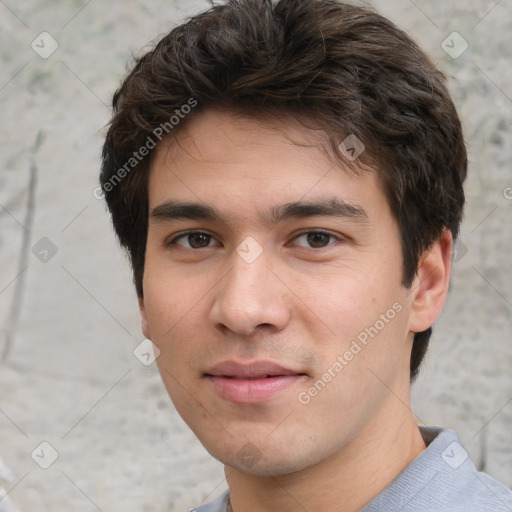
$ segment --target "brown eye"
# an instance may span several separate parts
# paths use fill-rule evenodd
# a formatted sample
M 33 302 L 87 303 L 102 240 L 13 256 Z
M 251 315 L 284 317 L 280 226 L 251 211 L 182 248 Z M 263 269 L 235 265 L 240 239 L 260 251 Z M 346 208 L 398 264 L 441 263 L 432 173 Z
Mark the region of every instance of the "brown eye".
M 327 245 L 331 236 L 324 233 L 312 233 L 307 235 L 307 239 L 309 244 L 313 247 L 323 247 Z
M 207 247 L 209 244 L 211 240 L 211 236 L 203 233 L 199 233 L 195 234 L 192 234 L 188 235 L 188 239 L 190 244 L 193 248 L 200 248 Z
M 186 248 L 197 249 L 205 248 L 209 246 L 212 239 L 212 236 L 206 233 L 198 232 L 193 232 L 189 233 L 185 233 L 175 238 L 171 243 L 174 244 L 179 245 Z
M 300 234 L 295 240 L 305 239 L 305 244 L 301 243 L 297 244 L 303 247 L 316 248 L 323 248 L 328 246 L 332 244 L 331 240 L 337 238 L 331 234 L 326 232 L 320 231 L 311 231 Z

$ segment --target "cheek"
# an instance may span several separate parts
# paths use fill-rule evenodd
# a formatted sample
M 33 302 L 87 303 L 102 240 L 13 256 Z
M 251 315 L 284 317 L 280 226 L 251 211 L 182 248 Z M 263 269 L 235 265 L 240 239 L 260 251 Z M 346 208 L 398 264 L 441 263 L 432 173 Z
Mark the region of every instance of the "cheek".
M 201 342 L 206 336 L 205 328 L 208 324 L 207 302 L 209 298 L 198 282 L 190 277 L 168 272 L 159 271 L 154 266 L 146 273 L 144 285 L 144 306 L 152 341 L 160 351 L 160 356 L 157 360 L 159 367 L 164 368 L 173 374 L 185 375 L 185 368 L 194 368 L 194 362 L 201 351 Z
M 174 326 L 179 324 L 180 320 L 186 321 L 187 311 L 193 307 L 194 302 L 194 285 L 186 280 L 176 272 L 174 272 L 156 258 L 146 258 L 152 264 L 147 266 L 145 270 L 143 287 L 144 291 L 144 304 L 147 318 L 151 328 L 151 332 L 154 337 L 160 338 L 170 331 Z
M 315 329 L 322 324 L 328 326 L 330 343 L 328 347 L 321 335 L 313 338 L 322 354 L 320 371 L 331 367 L 340 355 L 342 359 L 344 379 L 354 382 L 368 379 L 370 369 L 386 371 L 389 367 L 403 364 L 403 357 L 407 357 L 407 342 L 409 307 L 407 292 L 401 285 L 398 272 L 389 271 L 389 275 L 373 271 L 363 272 L 354 271 L 335 280 L 331 279 L 323 283 L 324 293 L 309 296 L 311 309 L 318 313 L 318 319 L 312 318 L 312 325 Z
M 343 340 L 354 337 L 363 329 L 371 325 L 397 301 L 398 293 L 396 284 L 383 282 L 383 278 L 371 269 L 356 268 L 355 264 L 353 268 L 344 268 L 326 275 L 307 276 L 302 282 L 302 286 L 297 289 L 297 296 L 317 315 L 312 318 L 319 326 L 323 324 L 329 327 L 331 334 L 335 334 Z

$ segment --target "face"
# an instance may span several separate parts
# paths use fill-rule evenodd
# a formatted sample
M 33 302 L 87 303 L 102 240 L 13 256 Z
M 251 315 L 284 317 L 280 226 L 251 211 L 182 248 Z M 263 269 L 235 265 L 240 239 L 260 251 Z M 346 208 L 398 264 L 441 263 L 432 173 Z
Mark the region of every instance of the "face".
M 189 122 L 176 143 L 159 146 L 152 164 L 149 183 L 150 216 L 141 307 L 144 333 L 161 350 L 157 361 L 165 386 L 179 413 L 211 454 L 225 464 L 256 474 L 281 474 L 298 471 L 347 450 L 361 435 L 379 427 L 392 410 L 390 389 L 403 394 L 409 385 L 409 363 L 414 319 L 413 294 L 402 286 L 402 259 L 399 231 L 374 172 L 364 171 L 356 175 L 327 156 L 321 136 L 289 121 L 258 121 L 209 110 Z

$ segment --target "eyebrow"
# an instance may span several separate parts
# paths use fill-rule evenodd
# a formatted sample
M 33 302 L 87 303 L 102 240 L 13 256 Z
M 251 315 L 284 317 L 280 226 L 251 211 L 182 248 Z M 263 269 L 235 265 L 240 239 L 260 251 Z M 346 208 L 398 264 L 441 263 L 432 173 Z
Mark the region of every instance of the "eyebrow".
M 368 216 L 362 207 L 337 198 L 331 198 L 308 201 L 301 201 L 286 203 L 272 207 L 263 215 L 261 220 L 268 225 L 275 225 L 288 220 L 315 217 L 334 217 L 361 222 L 367 222 Z M 168 200 L 152 209 L 150 216 L 155 222 L 168 222 L 184 219 L 226 222 L 221 213 L 211 206 L 199 203 L 189 202 L 179 202 L 172 200 Z

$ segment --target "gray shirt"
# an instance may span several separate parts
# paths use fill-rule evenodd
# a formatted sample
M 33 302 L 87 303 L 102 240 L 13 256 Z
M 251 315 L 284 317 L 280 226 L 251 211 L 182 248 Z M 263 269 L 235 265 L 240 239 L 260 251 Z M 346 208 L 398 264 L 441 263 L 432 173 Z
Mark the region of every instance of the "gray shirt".
M 477 471 L 468 454 L 459 442 L 456 433 L 452 430 L 439 427 L 427 427 L 421 426 L 420 430 L 427 448 L 397 476 L 393 482 L 360 511 L 363 512 L 512 512 L 512 491 L 488 475 Z M 227 490 L 214 501 L 197 508 L 191 508 L 189 512 L 225 512 L 230 492 Z

